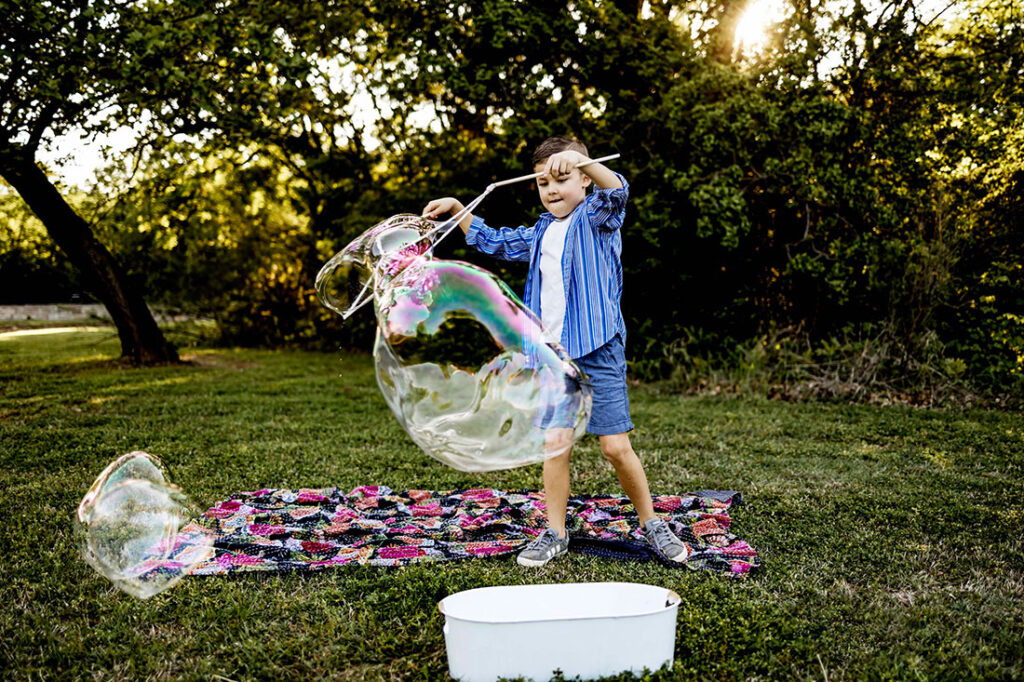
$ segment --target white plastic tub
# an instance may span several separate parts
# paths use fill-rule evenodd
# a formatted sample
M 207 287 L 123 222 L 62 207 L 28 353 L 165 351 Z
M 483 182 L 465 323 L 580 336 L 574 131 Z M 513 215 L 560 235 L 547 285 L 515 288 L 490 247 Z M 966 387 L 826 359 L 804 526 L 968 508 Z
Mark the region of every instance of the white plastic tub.
M 673 661 L 676 618 L 680 597 L 666 588 L 643 584 L 608 582 L 489 587 L 459 592 L 439 601 L 438 608 L 445 617 L 444 633 L 451 677 L 467 682 L 488 681 L 503 677 L 523 677 L 539 681 L 550 679 L 558 669 L 565 677 L 586 679 L 626 672 L 654 671 Z

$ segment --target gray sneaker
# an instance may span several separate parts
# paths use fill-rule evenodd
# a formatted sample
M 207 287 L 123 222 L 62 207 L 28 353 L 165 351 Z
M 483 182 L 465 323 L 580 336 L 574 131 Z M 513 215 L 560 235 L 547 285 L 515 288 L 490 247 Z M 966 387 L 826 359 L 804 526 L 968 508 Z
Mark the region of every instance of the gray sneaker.
M 651 544 L 664 556 L 673 562 L 681 562 L 686 560 L 690 553 L 688 547 L 674 534 L 666 521 L 660 518 L 655 518 L 646 522 L 642 531 L 647 541 Z
M 556 530 L 547 528 L 521 551 L 517 557 L 517 561 L 519 565 L 531 567 L 540 567 L 557 557 L 567 553 L 569 544 L 568 537 L 559 537 Z

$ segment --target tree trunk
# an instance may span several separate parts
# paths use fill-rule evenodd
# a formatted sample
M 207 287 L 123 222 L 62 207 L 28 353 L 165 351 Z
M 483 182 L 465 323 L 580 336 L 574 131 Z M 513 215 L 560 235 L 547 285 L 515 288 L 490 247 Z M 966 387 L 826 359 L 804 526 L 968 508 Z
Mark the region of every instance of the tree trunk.
M 107 248 L 98 241 L 87 223 L 64 199 L 33 159 L 8 153 L 0 156 L 0 175 L 11 184 L 44 225 L 50 236 L 84 277 L 88 289 L 99 298 L 109 312 L 118 331 L 122 349 L 122 356 L 137 364 L 147 365 L 178 361 L 177 350 L 165 338 L 139 291 L 127 285 L 125 275 Z

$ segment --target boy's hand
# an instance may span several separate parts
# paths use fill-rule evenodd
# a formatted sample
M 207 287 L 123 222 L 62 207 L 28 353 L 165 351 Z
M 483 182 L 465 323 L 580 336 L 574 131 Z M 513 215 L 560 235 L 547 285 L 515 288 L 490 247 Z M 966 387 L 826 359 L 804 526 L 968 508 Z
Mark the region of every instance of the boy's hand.
M 446 213 L 455 214 L 464 209 L 463 203 L 452 197 L 445 197 L 430 201 L 423 210 L 421 217 L 429 218 L 433 218 Z
M 447 213 L 454 215 L 460 212 L 465 208 L 461 202 L 453 197 L 445 197 L 433 200 L 424 207 L 421 217 L 432 219 L 440 215 Z M 472 214 L 468 213 L 461 218 L 459 225 L 464 233 L 468 233 L 474 218 Z
M 558 178 L 562 176 L 567 175 L 579 165 L 590 159 L 577 151 L 570 150 L 566 150 L 552 155 L 547 160 L 543 172 L 551 178 Z

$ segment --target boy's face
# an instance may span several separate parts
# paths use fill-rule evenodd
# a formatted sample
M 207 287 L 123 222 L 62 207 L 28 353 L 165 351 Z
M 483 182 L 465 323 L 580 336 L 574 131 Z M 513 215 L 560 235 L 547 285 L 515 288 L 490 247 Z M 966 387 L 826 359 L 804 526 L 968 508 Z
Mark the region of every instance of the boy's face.
M 559 219 L 569 216 L 573 211 L 585 198 L 586 190 L 592 180 L 578 169 L 575 169 L 568 174 L 555 178 L 548 175 L 539 177 L 536 181 L 541 202 L 547 211 Z M 535 172 L 542 172 L 545 168 L 545 162 L 541 161 L 533 167 Z

